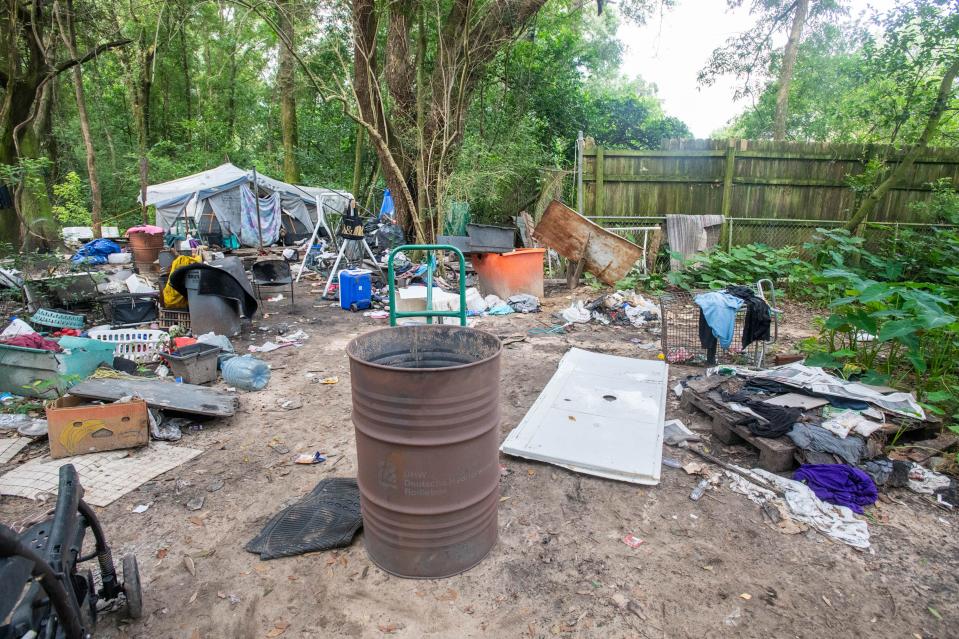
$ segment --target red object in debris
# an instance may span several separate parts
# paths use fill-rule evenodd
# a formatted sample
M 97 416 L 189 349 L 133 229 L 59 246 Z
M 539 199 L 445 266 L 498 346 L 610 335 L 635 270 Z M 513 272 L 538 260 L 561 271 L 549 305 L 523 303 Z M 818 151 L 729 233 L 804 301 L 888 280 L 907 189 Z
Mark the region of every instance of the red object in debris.
M 632 548 L 637 548 L 644 543 L 644 540 L 634 536 L 633 534 L 627 534 L 623 539 L 624 543 Z
M 505 300 L 514 295 L 524 293 L 540 298 L 544 296 L 543 262 L 546 248 L 527 248 L 501 254 L 472 254 L 470 260 L 479 277 L 479 289 L 483 295 L 494 294 Z
M 173 339 L 173 344 L 174 350 L 178 350 L 181 348 L 198 343 L 198 341 L 196 338 L 188 337 L 178 337 Z

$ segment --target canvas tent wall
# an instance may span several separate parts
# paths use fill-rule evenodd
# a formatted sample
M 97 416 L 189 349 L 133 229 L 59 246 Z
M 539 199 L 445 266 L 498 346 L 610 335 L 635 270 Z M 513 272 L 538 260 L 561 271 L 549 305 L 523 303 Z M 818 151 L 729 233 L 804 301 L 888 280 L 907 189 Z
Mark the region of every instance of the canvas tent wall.
M 156 225 L 166 229 L 173 227 L 179 218 L 187 217 L 193 219 L 201 233 L 212 231 L 214 218 L 219 231 L 224 236 L 234 234 L 245 244 L 253 246 L 259 242 L 256 227 L 255 202 L 252 197 L 253 173 L 227 163 L 213 169 L 148 187 L 146 204 L 155 206 L 156 213 Z M 352 196 L 348 193 L 313 187 L 296 186 L 257 173 L 258 192 L 268 194 L 260 198 L 261 228 L 264 244 L 273 244 L 276 240 L 283 220 L 280 212 L 288 216 L 295 226 L 301 225 L 305 233 L 311 233 L 317 220 L 317 203 L 327 214 L 345 211 Z

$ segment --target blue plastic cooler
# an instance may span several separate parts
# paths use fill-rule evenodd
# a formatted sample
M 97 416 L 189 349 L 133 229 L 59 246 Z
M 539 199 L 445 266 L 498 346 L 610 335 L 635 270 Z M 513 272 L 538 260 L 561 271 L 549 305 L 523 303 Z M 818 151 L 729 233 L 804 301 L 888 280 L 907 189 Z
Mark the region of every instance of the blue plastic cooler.
M 355 311 L 371 308 L 371 271 L 363 269 L 341 270 L 338 275 L 340 303 L 342 309 Z

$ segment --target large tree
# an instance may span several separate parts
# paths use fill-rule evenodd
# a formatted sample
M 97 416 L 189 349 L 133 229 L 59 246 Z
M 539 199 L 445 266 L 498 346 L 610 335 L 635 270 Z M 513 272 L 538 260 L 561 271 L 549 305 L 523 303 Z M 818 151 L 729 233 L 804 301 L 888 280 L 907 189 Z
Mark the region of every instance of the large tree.
M 772 137 L 777 140 L 785 139 L 787 130 L 786 126 L 789 109 L 789 99 L 798 52 L 804 36 L 829 24 L 830 20 L 846 12 L 843 0 L 748 0 L 749 11 L 756 21 L 750 29 L 728 39 L 725 45 L 714 50 L 706 65 L 699 73 L 700 83 L 712 84 L 718 76 L 733 75 L 740 81 L 735 96 L 756 98 L 773 82 L 776 87 L 775 114 Z M 747 0 L 726 0 L 730 9 L 735 9 L 747 4 Z M 778 47 L 775 41 L 785 33 L 786 39 L 784 46 Z
M 5 167 L 6 188 L 13 187 L 11 206 L 0 210 L 0 239 L 29 248 L 51 245 L 56 239 L 49 193 L 51 186 L 46 168 L 54 158 L 52 134 L 52 109 L 55 79 L 60 75 L 112 48 L 128 44 L 128 40 L 120 38 L 100 44 L 80 55 L 68 55 L 61 44 L 51 3 L 25 0 L 6 0 L 0 6 L 0 132 L 0 165 Z

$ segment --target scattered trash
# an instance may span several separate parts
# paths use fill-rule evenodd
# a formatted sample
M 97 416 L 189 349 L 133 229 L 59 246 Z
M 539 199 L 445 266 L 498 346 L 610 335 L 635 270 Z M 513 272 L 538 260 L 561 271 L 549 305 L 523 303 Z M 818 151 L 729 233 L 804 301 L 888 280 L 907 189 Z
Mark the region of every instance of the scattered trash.
M 30 424 L 32 420 L 28 415 L 19 413 L 5 413 L 0 415 L 0 430 L 15 430 L 20 428 L 21 426 Z
M 664 422 L 664 440 L 666 444 L 673 446 L 685 447 L 688 442 L 697 442 L 701 441 L 701 437 L 690 430 L 679 419 L 673 419 Z
M 299 455 L 294 459 L 294 463 L 299 464 L 308 465 L 321 463 L 326 461 L 328 459 L 319 451 L 312 453 L 304 453 Z
M 147 511 L 153 503 L 148 504 L 139 504 L 132 508 L 132 512 L 136 514 L 140 514 Z
M 270 368 L 264 361 L 248 355 L 231 358 L 224 363 L 221 371 L 224 382 L 241 390 L 251 391 L 263 389 L 268 384 L 271 374 Z
M 17 427 L 17 432 L 24 437 L 35 438 L 44 437 L 48 435 L 48 420 L 39 418 L 34 418 Z
M 282 295 L 284 294 L 280 293 L 272 297 L 267 298 L 268 303 L 269 302 L 276 302 L 281 301 L 286 298 Z
M 693 501 L 698 501 L 705 493 L 711 483 L 709 479 L 702 479 L 693 490 L 688 497 Z
M 632 548 L 637 548 L 646 541 L 631 534 L 627 534 L 622 540 L 625 544 Z
M 191 511 L 196 511 L 201 510 L 204 504 L 205 498 L 203 494 L 198 494 L 186 502 L 186 508 Z
M 216 492 L 222 489 L 225 485 L 223 479 L 216 479 L 212 481 L 207 485 L 207 492 Z
M 587 309 L 582 301 L 578 301 L 561 312 L 561 315 L 564 320 L 569 323 L 588 323 L 592 317 L 591 311 Z
M 319 383 L 325 385 L 332 385 L 337 384 L 339 380 L 337 376 L 331 376 L 322 379 Z
M 532 295 L 521 293 L 510 296 L 507 300 L 507 304 L 517 313 L 532 313 L 539 312 L 540 308 L 540 303 L 538 298 Z
M 279 398 L 281 399 L 277 399 L 277 403 L 280 408 L 284 410 L 295 410 L 299 409 L 303 407 L 303 403 L 299 398 L 285 399 Z

